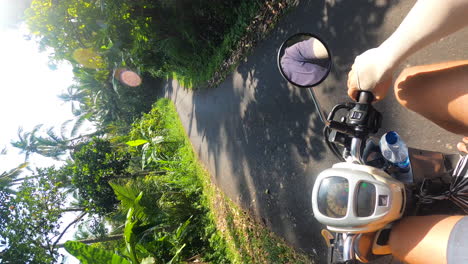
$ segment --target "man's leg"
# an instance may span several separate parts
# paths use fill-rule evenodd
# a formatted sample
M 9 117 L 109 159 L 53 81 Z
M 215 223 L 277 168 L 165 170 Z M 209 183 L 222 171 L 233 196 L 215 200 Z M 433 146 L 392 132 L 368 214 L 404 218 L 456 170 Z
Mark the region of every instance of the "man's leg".
M 461 257 L 468 256 L 463 253 L 467 249 L 463 248 L 468 244 L 468 238 L 461 241 L 451 233 L 456 232 L 466 229 L 466 221 L 461 221 L 456 230 L 454 229 L 463 216 L 454 216 L 432 215 L 430 216 L 413 216 L 404 218 L 397 223 L 392 229 L 390 236 L 389 245 L 392 251 L 392 255 L 398 259 L 406 263 L 415 264 L 420 264 L 435 263 L 439 264 L 447 263 L 448 258 L 453 263 L 466 263 L 457 261 L 460 257 L 460 252 L 465 255 Z M 452 255 L 448 256 L 447 252 Z
M 420 114 L 446 130 L 461 135 L 468 136 L 468 60 L 463 61 L 458 61 L 411 67 L 404 70 L 396 80 L 394 89 L 396 97 L 399 103 L 411 110 Z

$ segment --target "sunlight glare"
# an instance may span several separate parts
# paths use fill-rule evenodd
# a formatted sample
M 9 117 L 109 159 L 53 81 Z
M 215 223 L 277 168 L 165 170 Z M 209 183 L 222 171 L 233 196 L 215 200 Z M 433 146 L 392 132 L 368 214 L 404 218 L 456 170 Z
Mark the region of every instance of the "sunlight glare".
M 11 148 L 10 141 L 17 138 L 18 127 L 22 126 L 25 131 L 30 131 L 36 124 L 44 124 L 44 128 L 53 126 L 58 127 L 65 121 L 73 117 L 69 105 L 62 102 L 57 96 L 59 94 L 72 84 L 73 75 L 71 65 L 67 64 L 60 64 L 57 70 L 53 71 L 47 66 L 49 61 L 47 53 L 39 53 L 37 45 L 34 41 L 27 41 L 24 36 L 28 32 L 23 25 L 16 29 L 11 29 L 0 31 L 0 57 L 2 61 L 0 65 L 0 123 L 3 127 L 0 131 L 0 149 L 7 145 L 12 153 L 17 150 Z M 15 167 L 20 158 L 9 155 L 7 157 L 1 156 L 0 169 Z

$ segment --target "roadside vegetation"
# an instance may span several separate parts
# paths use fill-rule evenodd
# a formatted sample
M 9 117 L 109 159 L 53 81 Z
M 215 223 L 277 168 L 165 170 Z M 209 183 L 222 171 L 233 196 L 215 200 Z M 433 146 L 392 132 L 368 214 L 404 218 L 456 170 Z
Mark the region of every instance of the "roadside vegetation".
M 26 162 L 0 174 L 0 263 L 57 263 L 64 260 L 58 249 L 64 248 L 83 263 L 306 263 L 310 262 L 306 256 L 296 252 L 228 199 L 210 182 L 210 177 L 199 163 L 171 102 L 166 99 L 159 99 L 157 91 L 165 78 L 175 78 L 188 87 L 215 86 L 229 71 L 272 27 L 291 1 L 249 1 L 245 0 L 217 1 L 82 0 L 33 0 L 30 8 L 26 10 L 25 20 L 32 32 L 31 38 L 38 41 L 42 50 L 52 50 L 49 66 L 53 70 L 61 61 L 68 61 L 73 66 L 74 82 L 60 98 L 69 104 L 76 119 L 67 121 L 59 128 L 48 128 L 38 125 L 30 131 L 18 130 L 18 138 L 11 142 L 24 153 Z M 30 168 L 27 161 L 31 155 L 39 155 L 64 162 L 60 167 Z M 64 234 L 75 228 L 74 240 L 63 243 Z M 86 123 L 95 127 L 93 132 L 83 133 L 81 127 Z M 123 72 L 135 77 L 131 82 L 123 82 Z
M 38 37 L 42 47 L 51 47 L 56 51 L 51 58 L 51 67 L 56 61 L 67 60 L 78 67 L 84 65 L 97 71 L 88 72 L 100 82 L 105 82 L 116 67 L 130 67 L 146 77 L 161 78 L 176 78 L 188 88 L 197 88 L 206 86 L 238 46 L 248 32 L 253 30 L 263 32 L 274 23 L 279 14 L 283 12 L 291 1 L 270 0 L 266 1 L 230 0 L 232 1 L 214 0 L 192 1 L 186 0 L 164 1 L 138 0 L 134 1 L 122 0 L 77 1 L 71 0 L 56 1 L 48 0 L 34 0 L 26 13 L 27 22 L 33 34 Z M 267 28 L 256 27 L 255 24 L 267 25 Z
M 0 237 L 6 245 L 0 257 L 4 261 L 15 261 L 41 263 L 52 263 L 61 258 L 57 248 L 64 247 L 84 263 L 94 263 L 99 259 L 103 263 L 114 263 L 112 259 L 120 260 L 116 263 L 193 263 L 200 262 L 223 263 L 311 263 L 306 256 L 296 252 L 228 199 L 210 181 L 210 177 L 198 162 L 173 105 L 168 99 L 160 99 L 148 114 L 135 122 L 127 135 L 108 137 L 95 137 L 75 148 L 65 166 L 58 168 L 38 169 L 36 175 L 13 180 L 13 173 L 18 173 L 21 167 L 1 175 L 5 183 L 0 192 L 4 198 L 0 207 L 1 217 Z M 59 220 L 67 212 L 78 212 L 74 221 L 66 225 L 80 223 L 78 231 L 75 235 L 76 242 L 58 243 L 64 231 Z M 65 202 L 67 193 L 74 197 L 75 201 L 69 205 Z M 7 188 L 19 183 L 16 190 Z

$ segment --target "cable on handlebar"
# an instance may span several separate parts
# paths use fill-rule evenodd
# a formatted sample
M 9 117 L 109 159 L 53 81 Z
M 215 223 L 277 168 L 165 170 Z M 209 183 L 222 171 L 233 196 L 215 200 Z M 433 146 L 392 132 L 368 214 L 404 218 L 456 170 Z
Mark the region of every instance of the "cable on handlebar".
M 323 136 L 326 143 L 329 149 L 333 151 L 331 152 L 341 161 L 345 161 L 345 160 L 340 153 L 336 145 L 331 143 L 329 140 L 330 130 L 331 130 L 330 127 L 326 126 L 325 126 L 323 130 Z

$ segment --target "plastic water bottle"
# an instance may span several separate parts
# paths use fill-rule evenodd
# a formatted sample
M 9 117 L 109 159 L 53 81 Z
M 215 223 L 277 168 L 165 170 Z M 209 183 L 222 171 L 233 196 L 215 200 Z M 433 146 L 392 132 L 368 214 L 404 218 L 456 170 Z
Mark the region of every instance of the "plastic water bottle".
M 390 162 L 395 166 L 399 168 L 402 173 L 410 172 L 410 162 L 409 158 L 408 149 L 404 142 L 396 132 L 390 131 L 382 136 L 380 142 L 380 146 L 383 157 Z

